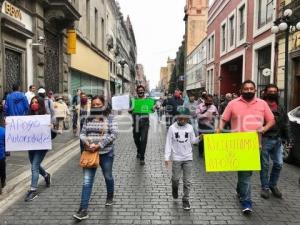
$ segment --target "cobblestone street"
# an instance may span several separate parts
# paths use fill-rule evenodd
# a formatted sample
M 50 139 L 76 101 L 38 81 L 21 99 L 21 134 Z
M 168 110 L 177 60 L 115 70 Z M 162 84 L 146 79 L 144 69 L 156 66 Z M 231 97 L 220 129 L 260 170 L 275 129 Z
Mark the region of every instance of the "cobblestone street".
M 116 144 L 114 168 L 115 184 L 115 204 L 111 207 L 105 207 L 106 191 L 101 169 L 98 170 L 89 209 L 90 218 L 80 224 L 223 224 L 288 225 L 300 225 L 300 188 L 298 182 L 300 168 L 285 164 L 279 185 L 285 197 L 281 200 L 272 197 L 268 200 L 262 199 L 259 194 L 260 186 L 258 173 L 254 173 L 252 181 L 253 187 L 254 213 L 246 218 L 240 211 L 238 200 L 235 195 L 236 173 L 205 173 L 203 162 L 199 158 L 195 147 L 194 159 L 193 182 L 191 194 L 191 211 L 187 212 L 183 210 L 180 198 L 174 202 L 171 195 L 170 172 L 164 168 L 164 154 L 165 130 L 160 125 L 161 130 L 157 132 L 157 127 L 152 123 L 146 154 L 146 165 L 142 167 L 136 159 L 136 151 L 131 133 L 120 133 Z M 79 157 L 79 149 L 78 155 L 72 158 L 55 173 L 53 174 L 52 185 L 49 189 L 44 188 L 44 182 L 39 186 L 41 193 L 33 202 L 25 203 L 22 196 L 14 205 L 6 210 L 0 217 L 0 224 L 12 225 L 31 224 L 77 224 L 72 216 L 79 206 L 82 180 L 82 171 L 78 165 Z

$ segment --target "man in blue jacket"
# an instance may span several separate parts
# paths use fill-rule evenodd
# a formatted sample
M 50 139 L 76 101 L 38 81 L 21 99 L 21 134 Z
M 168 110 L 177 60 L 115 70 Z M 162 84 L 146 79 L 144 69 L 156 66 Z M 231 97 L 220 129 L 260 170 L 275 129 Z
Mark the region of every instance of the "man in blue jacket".
M 26 115 L 28 114 L 29 106 L 28 101 L 24 93 L 20 91 L 20 87 L 18 84 L 14 84 L 12 90 L 13 88 L 13 92 L 8 95 L 5 104 L 5 115 L 8 116 L 21 116 Z

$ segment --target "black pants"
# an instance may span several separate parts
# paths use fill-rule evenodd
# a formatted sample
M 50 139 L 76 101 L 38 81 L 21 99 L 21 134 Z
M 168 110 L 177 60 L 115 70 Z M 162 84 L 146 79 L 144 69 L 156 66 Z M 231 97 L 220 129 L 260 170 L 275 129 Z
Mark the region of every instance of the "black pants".
M 133 136 L 135 144 L 137 149 L 137 153 L 140 157 L 141 161 L 145 159 L 145 154 L 147 143 L 148 138 L 149 122 L 149 118 L 141 118 L 135 117 L 133 125 Z
M 6 163 L 5 159 L 1 159 L 0 162 L 0 183 L 1 187 L 4 187 L 5 186 L 6 176 Z

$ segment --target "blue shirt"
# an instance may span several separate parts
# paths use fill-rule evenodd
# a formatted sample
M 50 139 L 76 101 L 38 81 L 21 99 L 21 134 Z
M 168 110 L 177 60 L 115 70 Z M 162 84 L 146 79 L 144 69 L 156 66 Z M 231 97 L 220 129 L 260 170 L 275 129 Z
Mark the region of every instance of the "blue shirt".
M 5 129 L 2 127 L 0 127 L 0 160 L 4 159 L 5 157 Z

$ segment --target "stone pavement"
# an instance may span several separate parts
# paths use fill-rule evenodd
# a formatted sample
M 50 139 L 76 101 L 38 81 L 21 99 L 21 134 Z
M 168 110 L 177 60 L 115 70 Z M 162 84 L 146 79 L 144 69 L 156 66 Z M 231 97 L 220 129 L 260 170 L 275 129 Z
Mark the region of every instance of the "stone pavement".
M 191 204 L 192 208 L 190 212 L 184 211 L 180 200 L 173 201 L 171 193 L 170 172 L 165 169 L 163 160 L 165 132 L 163 127 L 159 132 L 152 123 L 147 150 L 145 166 L 140 166 L 135 157 L 136 151 L 131 133 L 125 132 L 120 134 L 116 144 L 114 169 L 115 181 L 115 204 L 111 207 L 104 207 L 106 191 L 101 169 L 97 171 L 97 177 L 90 204 L 90 219 L 79 223 L 80 224 L 185 224 L 226 224 L 285 225 L 300 225 L 300 188 L 298 182 L 300 168 L 285 164 L 279 186 L 283 191 L 284 199 L 280 200 L 272 197 L 267 201 L 259 197 L 259 175 L 255 173 L 252 180 L 253 187 L 254 212 L 249 218 L 241 214 L 238 201 L 235 195 L 236 173 L 205 173 L 203 166 L 203 161 L 198 159 L 197 151 L 195 149 L 195 155 L 193 177 L 193 184 L 191 194 Z M 31 224 L 78 224 L 72 217 L 73 213 L 78 209 L 80 199 L 82 179 L 82 172 L 78 165 L 79 155 L 79 149 L 78 154 L 61 167 L 53 176 L 51 188 L 46 189 L 42 183 L 40 187 L 40 196 L 28 204 L 23 201 L 23 196 L 0 216 L 0 224 L 10 225 Z

